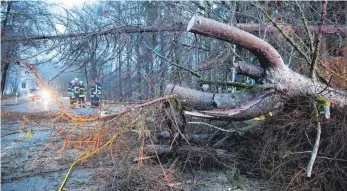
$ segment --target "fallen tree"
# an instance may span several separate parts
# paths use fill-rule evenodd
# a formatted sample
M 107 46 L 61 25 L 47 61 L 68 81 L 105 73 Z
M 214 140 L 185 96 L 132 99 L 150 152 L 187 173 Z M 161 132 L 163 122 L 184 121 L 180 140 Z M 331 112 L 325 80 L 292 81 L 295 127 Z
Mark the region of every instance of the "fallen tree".
M 199 91 L 172 84 L 167 85 L 165 92 L 168 94 L 174 94 L 181 101 L 183 106 L 195 111 L 188 113 L 199 117 L 238 120 L 247 120 L 267 113 L 273 111 L 279 111 L 288 100 L 294 97 L 308 96 L 314 99 L 319 99 L 324 100 L 332 107 L 343 108 L 347 106 L 347 92 L 340 90 L 334 89 L 314 78 L 308 78 L 289 69 L 284 63 L 281 56 L 270 44 L 259 38 L 249 33 L 234 27 L 209 19 L 198 16 L 194 16 L 189 23 L 187 29 L 190 32 L 212 37 L 238 45 L 248 50 L 256 56 L 260 62 L 260 66 L 252 66 L 247 63 L 240 63 L 236 65 L 237 70 L 241 73 L 247 76 L 260 78 L 262 85 L 255 85 L 252 91 L 229 93 L 211 93 Z
M 189 23 L 187 31 L 215 38 L 235 44 L 250 51 L 259 59 L 260 67 L 243 62 L 233 64 L 239 74 L 259 79 L 262 84 L 250 85 L 231 83 L 227 83 L 223 85 L 243 87 L 245 90 L 241 92 L 225 93 L 209 93 L 173 84 L 169 84 L 166 88 L 166 94 L 173 94 L 181 103 L 186 115 L 203 118 L 236 121 L 243 121 L 268 114 L 270 112 L 279 114 L 266 121 L 262 128 L 252 128 L 254 139 L 245 138 L 244 142 L 236 140 L 240 137 L 236 134 L 227 134 L 214 142 L 214 147 L 218 147 L 229 139 L 229 144 L 223 148 L 239 146 L 239 148 L 230 149 L 235 155 L 242 153 L 242 163 L 252 164 L 245 167 L 246 171 L 253 171 L 275 182 L 279 190 L 345 190 L 347 185 L 346 178 L 346 161 L 345 142 L 342 137 L 346 137 L 346 126 L 347 92 L 329 87 L 329 83 L 318 81 L 315 75 L 316 58 L 312 57 L 308 60 L 311 65 L 310 77 L 304 76 L 293 71 L 286 66 L 278 52 L 268 43 L 249 33 L 234 27 L 206 18 L 194 16 Z M 319 50 L 319 36 L 314 50 Z M 320 116 L 321 112 L 325 118 L 331 120 L 323 120 Z M 230 136 L 236 141 L 233 146 Z M 215 84 L 222 85 L 222 81 Z
M 211 36 L 237 44 L 251 51 L 259 59 L 261 66 L 256 66 L 245 63 L 237 63 L 236 68 L 238 72 L 243 74 L 261 79 L 262 84 L 246 87 L 247 91 L 242 92 L 218 94 L 203 92 L 171 84 L 167 86 L 166 91 L 169 95 L 174 93 L 185 109 L 195 110 L 185 113 L 200 117 L 233 120 L 247 120 L 267 113 L 276 111 L 284 113 L 286 118 L 273 118 L 274 125 L 267 121 L 268 130 L 251 124 L 243 128 L 225 129 L 202 122 L 188 122 L 188 124 L 199 124 L 208 126 L 228 134 L 215 136 L 217 133 L 208 132 L 207 136 L 194 136 L 184 135 L 186 131 L 181 126 L 185 125 L 185 119 L 182 123 L 178 117 L 183 117 L 173 115 L 183 108 L 172 95 L 156 99 L 136 106 L 130 107 L 120 112 L 108 116 L 88 118 L 67 113 L 57 98 L 55 99 L 61 110 L 61 117 L 75 123 L 103 121 L 103 128 L 97 128 L 86 138 L 88 143 L 95 143 L 95 147 L 88 147 L 84 155 L 77 158 L 68 171 L 60 188 L 62 190 L 74 166 L 89 158 L 100 153 L 113 145 L 122 145 L 121 141 L 117 142 L 122 136 L 127 141 L 124 147 L 129 147 L 133 150 L 138 149 L 139 151 L 135 160 L 141 166 L 142 160 L 156 159 L 160 165 L 166 185 L 170 185 L 170 174 L 161 164 L 160 160 L 165 154 L 169 154 L 174 160 L 169 168 L 181 165 L 184 169 L 187 163 L 192 166 L 203 166 L 204 161 L 212 162 L 224 167 L 231 168 L 235 165 L 239 165 L 246 171 L 252 170 L 254 161 L 259 161 L 260 171 L 275 180 L 281 181 L 293 188 L 292 180 L 302 180 L 304 169 L 298 173 L 295 168 L 308 164 L 303 155 L 317 153 L 310 166 L 312 171 L 313 161 L 317 158 L 314 176 L 328 175 L 324 183 L 313 188 L 317 188 L 322 185 L 331 190 L 343 190 L 347 184 L 344 179 L 345 169 L 345 150 L 346 118 L 346 92 L 331 88 L 313 78 L 307 78 L 290 70 L 283 62 L 281 57 L 274 48 L 264 41 L 244 31 L 207 19 L 199 17 L 194 17 L 188 26 L 189 31 L 205 35 Z M 302 109 L 297 111 L 287 112 L 281 109 L 292 109 L 284 105 L 295 97 L 310 98 L 329 103 L 334 107 L 332 121 L 338 121 L 332 128 L 327 128 L 329 120 L 323 121 L 320 125 L 317 115 L 306 111 L 317 111 L 317 106 Z M 170 146 L 155 145 L 154 137 L 150 138 L 151 132 L 157 132 L 155 128 L 161 129 L 163 125 L 155 126 L 154 119 L 166 119 L 171 140 Z M 172 147 L 177 134 L 173 134 L 174 130 L 183 137 L 189 146 Z M 322 125 L 322 131 L 318 130 L 316 143 L 322 142 L 311 152 L 312 145 L 310 139 L 315 139 L 315 129 L 311 127 L 316 124 L 311 122 L 312 118 L 317 124 L 317 130 Z M 249 140 L 246 136 L 238 136 L 246 132 L 259 130 L 262 137 Z M 192 138 L 203 139 L 204 144 L 207 137 L 208 146 L 191 144 Z M 48 86 L 31 66 L 22 62 L 18 62 L 31 70 L 49 90 Z M 163 103 L 162 105 L 157 104 L 157 113 L 153 108 L 146 111 L 145 107 L 153 106 L 157 103 Z M 324 178 L 310 179 L 312 186 Z M 322 169 L 331 169 L 331 174 L 317 171 Z M 317 155 L 318 147 L 323 150 L 324 156 Z M 226 141 L 231 138 L 235 140 L 233 146 Z M 295 162 L 290 163 L 284 160 L 291 157 L 292 162 L 296 155 Z M 161 111 L 163 107 L 170 110 L 167 114 Z M 331 165 L 322 166 L 327 163 L 321 159 L 330 161 Z M 341 178 L 330 179 L 337 174 L 341 175 Z M 305 107 L 312 106 L 306 99 Z M 130 145 L 140 139 L 142 143 Z M 62 147 L 68 148 L 70 140 Z M 222 145 L 228 145 L 221 149 L 215 149 Z M 287 136 L 294 131 L 296 136 Z M 243 142 L 234 139 L 240 137 Z M 293 179 L 289 176 L 297 173 Z M 332 138 L 337 143 L 330 143 Z M 340 151 L 334 152 L 341 145 Z M 150 118 L 145 117 L 153 112 Z M 334 111 L 341 109 L 339 114 Z M 197 125 L 190 129 L 197 129 Z M 184 161 L 183 163 L 177 162 L 179 160 Z M 304 135 L 307 140 L 303 140 Z M 283 159 L 278 159 L 279 155 Z M 322 133 L 322 139 L 319 138 Z

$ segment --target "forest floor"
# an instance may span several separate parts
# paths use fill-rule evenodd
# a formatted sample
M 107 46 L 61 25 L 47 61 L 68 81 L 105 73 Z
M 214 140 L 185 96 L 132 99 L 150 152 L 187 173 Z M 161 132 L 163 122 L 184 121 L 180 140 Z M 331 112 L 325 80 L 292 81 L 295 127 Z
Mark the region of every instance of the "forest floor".
M 15 102 L 6 100 L 1 103 L 2 110 L 1 113 L 1 186 L 3 191 L 12 190 L 57 190 L 62 182 L 70 166 L 82 152 L 80 148 L 72 148 L 64 149 L 64 136 L 57 136 L 62 127 L 65 127 L 67 132 L 75 127 L 69 124 L 65 121 L 55 122 L 51 122 L 51 115 L 58 112 L 57 107 L 51 106 L 46 108 L 37 103 L 36 106 L 29 102 L 22 100 Z M 115 188 L 110 186 L 110 182 L 115 183 L 113 178 L 119 174 L 115 168 L 115 162 L 111 156 L 106 154 L 105 156 L 97 156 L 78 165 L 73 169 L 65 186 L 67 190 L 111 190 Z M 175 190 L 264 190 L 268 190 L 266 185 L 263 181 L 252 179 L 248 179 L 247 185 L 240 187 L 229 181 L 228 176 L 225 171 L 219 170 L 197 170 L 193 172 L 177 172 L 171 188 Z M 69 111 L 82 115 L 100 114 L 100 111 L 89 108 L 82 108 Z M 123 171 L 127 168 L 136 169 L 139 164 L 131 162 L 130 166 L 125 165 Z M 160 165 L 151 163 L 152 164 L 145 164 L 146 168 L 152 165 L 149 169 L 160 169 Z M 120 105 L 111 111 L 122 110 L 126 106 Z M 158 176 L 155 181 L 164 182 L 162 177 Z M 67 100 L 62 98 L 62 102 L 66 104 Z M 25 123 L 25 118 L 30 119 Z M 90 127 L 96 124 L 92 123 Z M 136 157 L 136 151 L 133 157 Z

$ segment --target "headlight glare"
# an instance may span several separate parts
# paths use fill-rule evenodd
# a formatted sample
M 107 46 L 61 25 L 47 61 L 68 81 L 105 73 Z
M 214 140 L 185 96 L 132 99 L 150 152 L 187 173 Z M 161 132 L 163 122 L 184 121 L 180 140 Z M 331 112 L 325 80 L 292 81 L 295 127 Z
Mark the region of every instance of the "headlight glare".
M 42 90 L 42 97 L 45 98 L 49 98 L 50 97 L 50 93 L 49 92 L 44 90 L 43 92 Z

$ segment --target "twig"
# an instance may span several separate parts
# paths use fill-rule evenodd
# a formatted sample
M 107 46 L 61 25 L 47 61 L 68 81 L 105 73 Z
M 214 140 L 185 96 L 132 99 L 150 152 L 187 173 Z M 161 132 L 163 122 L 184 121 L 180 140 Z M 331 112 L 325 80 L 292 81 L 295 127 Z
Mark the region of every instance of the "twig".
M 323 157 L 316 157 L 322 159 L 333 160 L 338 161 L 347 162 L 347 160 L 345 159 L 332 158 L 321 156 Z
M 305 30 L 308 36 L 310 44 L 310 50 L 311 52 L 313 51 L 314 41 L 313 43 L 313 38 L 311 32 L 310 32 L 308 27 L 307 20 L 303 11 L 297 0 L 295 0 L 295 2 L 300 12 L 302 21 L 303 21 L 304 27 Z
M 278 30 L 282 35 L 295 49 L 297 51 L 303 56 L 308 63 L 312 62 L 311 61 L 309 57 L 308 57 L 306 53 L 304 53 L 294 41 L 293 39 L 289 37 L 271 17 L 272 16 L 269 16 L 263 8 L 258 6 L 254 4 L 253 5 L 261 11 L 271 22 Z
M 347 36 L 347 33 L 342 30 L 340 30 L 342 29 L 338 27 L 335 23 L 328 19 L 326 19 L 327 21 L 337 29 L 337 31 L 339 31 L 346 36 Z M 318 15 L 319 15 L 318 11 L 311 6 L 309 2 L 305 2 L 307 6 L 308 6 Z
M 312 153 L 312 151 L 305 151 L 293 152 L 290 151 L 286 152 L 284 156 L 281 157 L 284 158 L 285 158 L 291 155 L 303 154 Z
M 205 125 L 216 129 L 224 132 L 235 132 L 238 130 L 229 130 L 223 129 L 219 127 L 206 123 L 202 122 L 187 122 L 190 124 L 194 124 Z
M 321 21 L 321 23 L 319 27 L 318 36 L 316 39 L 315 43 L 314 50 L 312 57 L 312 60 L 311 64 L 309 77 L 314 78 L 314 73 L 316 65 L 318 54 L 318 53 L 320 49 L 320 44 L 323 34 L 324 20 L 325 22 L 326 16 L 327 4 L 327 0 L 325 0 L 322 6 Z
M 82 156 L 80 157 L 74 161 L 68 170 L 62 183 L 59 189 L 59 191 L 62 191 L 72 170 L 74 166 L 82 161 L 99 152 L 109 145 L 114 141 L 121 135 L 125 132 L 134 124 L 140 119 L 143 117 L 141 116 L 135 119 L 130 123 L 126 126 L 120 129 L 114 134 L 112 138 L 107 141 L 106 143 L 96 150 L 88 154 L 87 152 L 84 156 Z
M 315 118 L 317 125 L 317 132 L 316 139 L 312 152 L 311 158 L 308 164 L 307 169 L 306 175 L 309 179 L 311 176 L 313 165 L 317 156 L 318 151 L 320 142 L 321 132 L 321 125 L 319 119 L 319 115 L 317 107 L 317 103 L 315 102 L 314 101 Z
M 301 175 L 304 170 L 303 168 L 302 170 L 301 170 L 297 173 L 296 174 L 291 180 L 289 184 L 287 186 L 285 190 L 286 191 L 296 178 Z
M 330 85 L 333 75 L 330 75 L 330 79 L 329 80 L 326 84 L 326 86 L 323 90 L 318 93 L 319 94 L 323 93 L 326 89 L 327 90 L 328 87 L 331 87 L 331 85 Z

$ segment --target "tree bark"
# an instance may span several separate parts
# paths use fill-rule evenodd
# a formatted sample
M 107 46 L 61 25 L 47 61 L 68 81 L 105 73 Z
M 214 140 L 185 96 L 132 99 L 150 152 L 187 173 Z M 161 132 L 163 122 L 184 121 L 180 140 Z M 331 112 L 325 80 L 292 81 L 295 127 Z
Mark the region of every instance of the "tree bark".
M 1 37 L 3 37 L 6 31 L 7 27 L 7 23 L 9 19 L 11 9 L 12 1 L 8 1 L 7 4 L 6 15 L 4 19 L 2 24 Z
M 1 92 L 2 96 L 4 96 L 4 92 L 5 88 L 7 75 L 9 66 L 10 66 L 10 62 L 8 61 L 1 61 L 4 62 L 3 69 L 2 69 L 1 84 Z
M 209 19 L 198 16 L 194 16 L 190 21 L 187 28 L 187 31 L 199 34 L 206 36 L 211 36 L 214 38 L 220 39 L 238 45 L 247 49 L 253 53 L 259 60 L 263 68 L 284 68 L 286 67 L 283 62 L 282 58 L 279 54 L 271 45 L 259 38 L 249 33 L 235 27 L 225 24 Z
M 118 75 L 118 97 L 119 101 L 122 101 L 123 99 L 123 81 L 122 66 L 123 68 L 122 54 L 123 48 L 119 46 L 118 51 L 118 68 L 119 66 Z
M 265 76 L 265 70 L 262 68 L 258 66 L 244 62 L 238 62 L 233 64 L 234 68 L 236 69 L 238 74 L 246 75 L 252 78 L 260 78 Z
M 141 60 L 140 47 L 140 43 L 142 39 L 142 35 L 140 34 L 138 34 L 137 37 L 137 45 L 135 45 L 135 50 L 136 58 L 136 79 L 138 86 L 137 94 L 137 99 L 140 100 L 142 99 L 142 87 L 141 80 L 142 82 L 141 69 Z
M 3 54 L 1 55 L 2 59 L 1 64 L 2 65 L 1 68 L 2 72 L 1 77 L 1 95 L 4 96 L 4 92 L 6 83 L 7 74 L 10 64 L 10 56 L 12 51 L 11 50 L 14 45 L 2 42 L 1 45 L 2 52 L 5 52 L 4 56 Z M 5 17 L 2 24 L 1 37 L 3 38 L 6 33 L 6 32 L 10 32 L 8 29 L 7 25 L 10 15 L 11 8 L 12 2 L 10 1 L 8 2 L 7 3 L 6 15 Z

